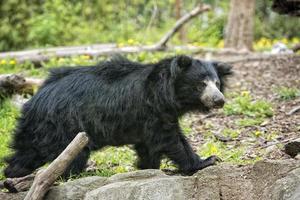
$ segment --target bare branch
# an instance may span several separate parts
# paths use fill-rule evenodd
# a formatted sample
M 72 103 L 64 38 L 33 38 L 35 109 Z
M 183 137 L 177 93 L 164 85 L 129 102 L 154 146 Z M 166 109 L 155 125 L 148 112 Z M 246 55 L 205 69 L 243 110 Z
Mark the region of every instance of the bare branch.
M 196 8 L 182 17 L 177 21 L 172 29 L 164 35 L 160 41 L 155 45 L 158 48 L 156 49 L 161 49 L 165 48 L 167 43 L 180 28 L 191 19 L 202 13 L 210 10 L 212 8 L 208 5 L 204 4 L 199 4 Z
M 69 165 L 79 153 L 87 144 L 88 142 L 88 138 L 86 133 L 84 132 L 80 132 L 60 155 L 45 169 L 38 171 L 33 183 L 30 189 L 25 198 L 25 200 L 41 200 L 54 182 L 55 182 L 58 177 L 63 174 L 63 173 Z

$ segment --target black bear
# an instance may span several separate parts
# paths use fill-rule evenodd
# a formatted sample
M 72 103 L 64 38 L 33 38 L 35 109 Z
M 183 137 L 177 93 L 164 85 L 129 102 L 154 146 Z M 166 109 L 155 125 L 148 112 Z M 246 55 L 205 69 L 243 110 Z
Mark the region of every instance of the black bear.
M 8 166 L 4 171 L 5 177 L 18 177 L 25 176 L 44 164 L 55 159 L 73 139 L 78 132 L 85 131 L 89 137 L 89 143 L 71 164 L 65 173 L 65 177 L 82 172 L 92 150 L 98 150 L 107 145 L 116 146 L 128 144 L 133 145 L 138 157 L 137 167 L 141 169 L 159 168 L 162 156 L 166 156 L 174 162 L 182 173 L 189 174 L 214 164 L 218 157 L 212 156 L 203 160 L 193 151 L 179 127 L 178 118 L 189 111 L 199 111 L 206 112 L 213 108 L 221 108 L 224 104 L 224 97 L 222 93 L 227 76 L 231 74 L 231 67 L 223 63 L 202 61 L 183 55 L 164 59 L 156 63 L 142 64 L 119 57 L 101 63 L 96 66 L 59 68 L 52 70 L 49 77 L 38 91 L 23 107 L 11 145 L 15 153 L 6 159 Z

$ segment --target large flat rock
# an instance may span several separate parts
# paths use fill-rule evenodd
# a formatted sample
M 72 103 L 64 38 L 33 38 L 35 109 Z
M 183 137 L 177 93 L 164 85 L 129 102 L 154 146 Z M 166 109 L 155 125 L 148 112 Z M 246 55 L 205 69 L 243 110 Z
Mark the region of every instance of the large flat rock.
M 296 200 L 300 199 L 300 161 L 292 160 L 267 161 L 260 161 L 253 165 L 239 166 L 224 163 L 204 169 L 191 176 L 180 176 L 176 175 L 172 176 L 165 175 L 161 170 L 143 170 L 115 175 L 109 178 L 97 177 L 88 177 L 68 182 L 58 186 L 52 187 L 45 198 L 47 200 L 75 200 L 79 199 L 90 200 L 178 200 L 241 200 L 254 200 L 258 199 L 263 200 Z M 0 193 L 0 200 L 6 200 L 8 199 L 15 200 L 23 199 L 26 193 L 10 194 Z

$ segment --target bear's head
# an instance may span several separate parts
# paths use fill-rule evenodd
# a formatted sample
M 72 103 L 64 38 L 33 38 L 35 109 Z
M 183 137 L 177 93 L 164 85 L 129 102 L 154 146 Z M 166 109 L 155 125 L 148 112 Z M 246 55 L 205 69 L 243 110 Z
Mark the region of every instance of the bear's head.
M 170 72 L 175 84 L 175 94 L 177 102 L 179 102 L 181 108 L 187 111 L 190 110 L 198 110 L 206 112 L 214 108 L 222 108 L 225 102 L 225 99 L 223 94 L 227 76 L 232 74 L 231 66 L 227 64 L 219 62 L 213 62 L 197 60 L 187 56 L 179 56 L 174 58 L 171 62 Z

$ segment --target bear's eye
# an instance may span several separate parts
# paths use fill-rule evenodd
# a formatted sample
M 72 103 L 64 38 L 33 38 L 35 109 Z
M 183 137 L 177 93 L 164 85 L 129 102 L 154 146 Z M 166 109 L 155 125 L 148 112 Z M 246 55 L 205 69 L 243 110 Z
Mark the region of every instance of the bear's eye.
M 219 81 L 215 81 L 217 82 L 215 83 L 218 88 L 220 88 L 220 82 Z
M 202 89 L 208 85 L 204 82 L 200 82 L 198 85 L 198 89 Z

